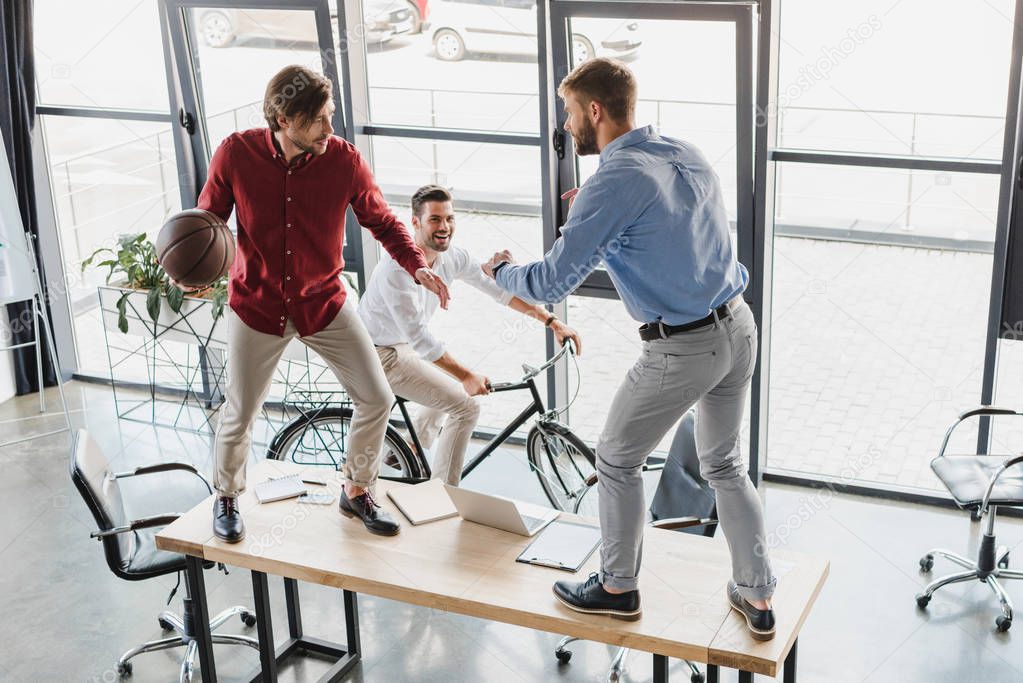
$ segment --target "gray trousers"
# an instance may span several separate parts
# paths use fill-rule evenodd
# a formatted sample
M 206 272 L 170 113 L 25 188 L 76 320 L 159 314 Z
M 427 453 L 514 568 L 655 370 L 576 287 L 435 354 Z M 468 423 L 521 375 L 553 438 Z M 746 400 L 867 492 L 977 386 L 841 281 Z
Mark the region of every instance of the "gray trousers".
M 601 553 L 601 581 L 610 588 L 637 590 L 646 513 L 641 469 L 651 451 L 686 411 L 696 404 L 696 437 L 702 475 L 716 493 L 719 524 L 730 549 L 733 577 L 745 599 L 769 599 L 776 583 L 766 551 L 762 504 L 749 478 L 739 447 L 739 433 L 757 350 L 757 330 L 750 308 L 740 299 L 732 302 L 732 314 L 704 328 L 645 343 L 643 353 L 621 384 L 613 400 L 596 451 L 598 476 L 599 512 L 603 543 Z

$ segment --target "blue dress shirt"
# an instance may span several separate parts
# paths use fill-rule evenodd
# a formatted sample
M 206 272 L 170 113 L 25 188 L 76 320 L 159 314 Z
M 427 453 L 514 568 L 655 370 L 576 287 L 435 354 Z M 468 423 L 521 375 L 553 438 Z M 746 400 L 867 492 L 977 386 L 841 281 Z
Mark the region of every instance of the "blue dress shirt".
M 580 187 L 559 238 L 541 261 L 523 265 L 508 264 L 495 274 L 498 285 L 516 296 L 535 303 L 555 303 L 566 298 L 603 262 L 630 316 L 642 323 L 661 321 L 669 325 L 680 325 L 706 317 L 712 310 L 744 291 L 749 279 L 746 268 L 736 260 L 718 178 L 703 154 L 691 144 L 659 135 L 652 125 L 632 130 L 609 143 L 601 152 L 597 171 Z

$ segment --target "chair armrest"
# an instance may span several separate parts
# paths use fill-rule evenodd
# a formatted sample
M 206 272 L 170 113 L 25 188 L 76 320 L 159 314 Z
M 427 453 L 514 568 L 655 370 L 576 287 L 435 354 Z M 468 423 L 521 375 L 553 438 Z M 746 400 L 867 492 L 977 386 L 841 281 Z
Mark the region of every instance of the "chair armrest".
M 1004 408 L 993 406 L 983 406 L 966 411 L 960 414 L 959 419 L 961 421 L 975 416 L 1010 415 L 1019 415 L 1023 414 L 1008 408 Z
M 89 535 L 93 538 L 102 539 L 108 537 L 141 529 L 167 525 L 178 519 L 182 513 L 172 513 L 147 517 L 135 520 L 126 525 L 109 529 L 94 531 Z
M 118 479 L 141 475 L 171 471 L 187 471 L 200 478 L 211 494 L 214 490 L 206 477 L 193 466 L 186 463 L 170 462 L 138 467 L 133 470 L 111 474 L 114 479 Z
M 685 517 L 678 517 L 651 521 L 650 526 L 661 529 L 673 530 L 698 526 L 707 526 L 717 524 L 717 520 L 709 518 Z
M 1008 408 L 985 405 L 962 412 L 954 423 L 947 430 L 937 457 L 944 457 L 947 446 L 951 436 L 955 429 L 964 421 L 970 418 L 980 416 L 1022 416 L 1023 412 L 1018 412 Z
M 1019 455 L 1006 460 L 998 470 L 992 475 L 980 507 L 980 513 L 984 514 L 987 510 L 990 498 L 994 488 L 998 480 L 1003 473 L 1010 468 L 1018 464 L 1023 463 L 1023 455 Z

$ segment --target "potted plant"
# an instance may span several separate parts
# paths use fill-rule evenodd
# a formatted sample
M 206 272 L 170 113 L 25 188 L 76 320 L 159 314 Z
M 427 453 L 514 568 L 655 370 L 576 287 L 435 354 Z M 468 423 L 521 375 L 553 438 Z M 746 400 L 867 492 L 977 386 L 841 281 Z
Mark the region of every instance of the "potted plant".
M 217 322 L 222 317 L 227 298 L 226 276 L 203 291 L 186 294 L 173 284 L 157 260 L 154 244 L 147 239 L 145 233 L 119 236 L 117 249 L 100 248 L 82 262 L 82 271 L 90 267 L 107 267 L 106 286 L 99 286 L 99 295 L 104 324 L 109 330 L 115 327 L 122 333 L 141 334 L 205 346 L 211 345 L 226 346 L 226 336 Z M 110 284 L 117 274 L 122 277 L 114 285 Z M 208 308 L 208 313 L 201 310 Z

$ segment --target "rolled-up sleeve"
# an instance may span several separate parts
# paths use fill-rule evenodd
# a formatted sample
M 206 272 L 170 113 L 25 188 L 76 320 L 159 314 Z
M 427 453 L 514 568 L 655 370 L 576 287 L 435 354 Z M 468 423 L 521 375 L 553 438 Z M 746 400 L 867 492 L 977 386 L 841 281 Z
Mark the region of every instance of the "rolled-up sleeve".
M 417 303 L 418 287 L 409 275 L 401 270 L 395 269 L 388 272 L 384 283 L 386 288 L 383 299 L 386 303 L 391 319 L 404 335 L 415 352 L 429 362 L 437 361 L 445 352 L 445 345 L 430 332 Z
M 510 264 L 499 269 L 496 275 L 496 282 L 502 289 L 531 303 L 558 303 L 578 288 L 590 273 L 598 267 L 608 253 L 613 253 L 622 246 L 618 242 L 625 228 L 630 225 L 649 200 L 622 190 L 629 185 L 622 176 L 625 170 L 610 170 L 600 169 L 580 190 L 573 204 L 560 236 L 542 260 L 522 265 Z

